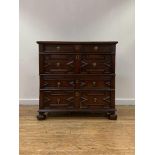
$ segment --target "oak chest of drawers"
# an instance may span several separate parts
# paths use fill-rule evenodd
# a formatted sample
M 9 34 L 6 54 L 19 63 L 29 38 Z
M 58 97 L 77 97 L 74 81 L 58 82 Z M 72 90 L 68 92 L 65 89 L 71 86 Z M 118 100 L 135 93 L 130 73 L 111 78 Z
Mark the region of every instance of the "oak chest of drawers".
M 110 119 L 117 119 L 116 111 L 115 106 L 115 56 L 116 46 L 117 42 L 111 41 L 113 42 L 67 42 L 45 41 L 36 41 L 39 45 L 39 65 L 40 85 L 39 104 L 39 108 L 37 118 L 40 120 L 45 119 L 48 112 L 58 112 L 62 111 L 69 112 L 100 112 L 105 114 Z

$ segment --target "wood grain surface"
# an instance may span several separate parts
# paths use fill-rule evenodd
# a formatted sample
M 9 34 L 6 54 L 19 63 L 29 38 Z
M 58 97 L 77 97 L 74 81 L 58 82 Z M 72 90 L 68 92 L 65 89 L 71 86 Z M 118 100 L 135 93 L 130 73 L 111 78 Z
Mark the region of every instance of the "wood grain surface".
M 63 114 L 59 115 L 57 114 L 52 116 L 47 119 L 39 122 L 36 118 L 36 112 L 39 106 L 20 106 L 20 155 L 134 155 L 134 106 L 117 106 L 118 112 L 118 120 L 113 121 L 97 115 L 95 116 L 89 115 L 85 116 L 81 115 L 67 115 Z
M 46 119 L 46 115 L 44 115 L 45 112 L 68 111 L 83 111 L 87 112 L 88 110 L 92 112 L 96 111 L 100 112 L 102 110 L 107 115 L 109 119 L 116 120 L 117 116 L 115 112 L 115 63 L 116 47 L 117 41 L 103 42 L 69 42 L 37 41 L 39 48 L 39 74 L 40 80 L 39 103 L 39 112 L 37 117 L 39 121 L 40 120 Z

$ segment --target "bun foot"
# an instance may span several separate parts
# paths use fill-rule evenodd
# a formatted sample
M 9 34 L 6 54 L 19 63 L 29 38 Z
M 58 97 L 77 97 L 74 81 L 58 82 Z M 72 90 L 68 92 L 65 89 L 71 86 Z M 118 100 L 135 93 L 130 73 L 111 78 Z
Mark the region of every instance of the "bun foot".
M 46 115 L 44 113 L 40 113 L 37 115 L 37 119 L 40 120 L 45 120 L 46 119 Z
M 112 120 L 117 120 L 117 114 L 111 114 L 110 116 L 109 114 L 109 119 Z

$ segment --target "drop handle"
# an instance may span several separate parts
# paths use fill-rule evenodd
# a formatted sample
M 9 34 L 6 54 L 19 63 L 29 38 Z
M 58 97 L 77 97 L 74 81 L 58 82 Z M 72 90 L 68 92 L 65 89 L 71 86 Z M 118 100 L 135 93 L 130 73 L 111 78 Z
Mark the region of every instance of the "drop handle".
M 57 62 L 56 65 L 58 68 L 60 66 L 60 62 Z
M 57 82 L 57 87 L 59 88 L 61 84 L 61 82 Z
M 60 50 L 60 46 L 57 46 L 56 49 L 59 50 Z
M 93 86 L 95 87 L 96 86 L 96 82 L 94 80 L 93 82 Z
M 94 98 L 94 102 L 97 102 L 97 98 Z
M 96 67 L 97 63 L 96 65 L 96 62 L 94 62 L 92 63 L 93 67 Z
M 95 46 L 94 49 L 96 51 L 100 48 L 97 46 Z

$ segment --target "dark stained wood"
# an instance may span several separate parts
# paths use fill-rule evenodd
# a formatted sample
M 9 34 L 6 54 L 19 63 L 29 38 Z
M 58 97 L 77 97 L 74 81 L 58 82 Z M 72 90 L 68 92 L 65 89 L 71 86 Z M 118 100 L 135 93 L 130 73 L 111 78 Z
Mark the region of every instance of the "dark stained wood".
M 75 85 L 76 87 L 76 89 L 115 89 L 114 82 L 114 76 L 104 75 L 104 76 L 100 74 L 100 75 L 94 75 L 88 76 L 88 74 L 79 74 L 75 76 L 76 75 L 57 75 L 53 74 L 55 75 L 40 75 L 40 85 L 41 89 L 75 89 Z M 97 80 L 96 81 L 96 76 L 97 76 Z
M 76 41 L 77 42 L 73 41 L 37 41 L 38 44 L 62 44 L 60 45 L 65 44 L 71 44 L 75 45 L 79 44 L 77 45 L 86 44 L 91 44 L 89 45 L 94 44 L 116 44 L 119 42 L 117 41 L 100 41 L 92 42 L 94 41 L 90 42 L 88 42 L 82 41 L 84 42 Z
M 101 112 L 105 114 L 109 119 L 116 120 L 117 118 L 115 106 L 115 54 L 116 46 L 117 42 L 113 41 L 114 42 L 68 42 L 38 41 L 39 47 L 39 66 L 40 80 L 39 111 L 38 109 L 39 115 L 37 116 L 38 120 L 42 120 L 46 118 L 46 113 L 57 111 L 64 111 L 85 112 L 83 111 L 92 112 Z

